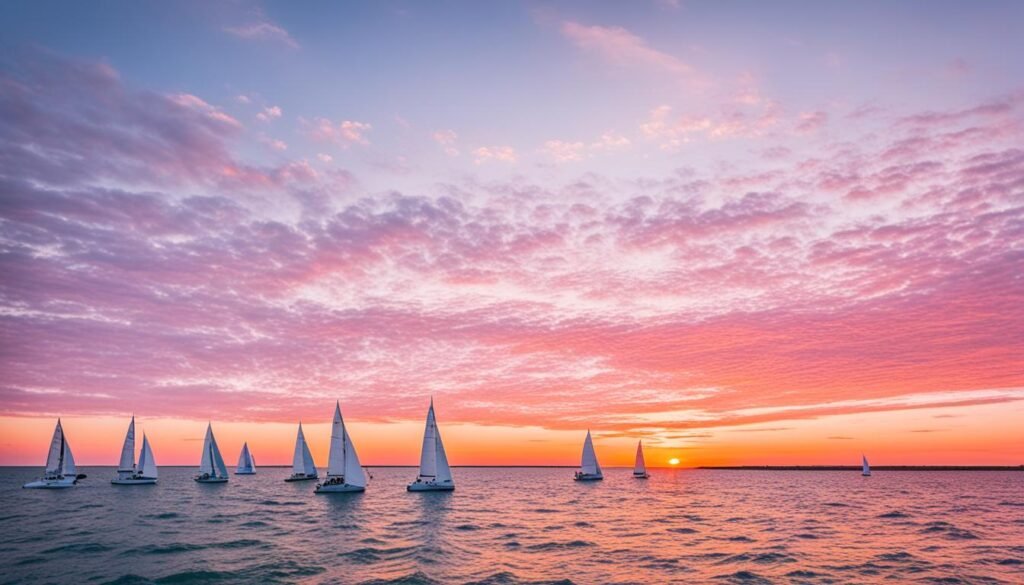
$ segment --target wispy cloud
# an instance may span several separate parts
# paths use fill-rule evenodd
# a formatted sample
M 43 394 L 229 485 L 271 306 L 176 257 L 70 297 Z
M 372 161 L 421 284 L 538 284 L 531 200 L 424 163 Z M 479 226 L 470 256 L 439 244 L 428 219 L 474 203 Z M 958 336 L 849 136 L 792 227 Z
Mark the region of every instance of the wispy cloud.
M 637 66 L 648 67 L 676 76 L 688 76 L 695 72 L 693 67 L 674 56 L 651 47 L 645 40 L 624 28 L 615 26 L 609 27 L 597 25 L 587 25 L 567 20 L 561 27 L 561 33 L 581 50 L 593 53 L 610 63 L 623 66 Z
M 281 117 L 282 115 L 282 109 L 278 106 L 265 107 L 265 108 L 255 115 L 257 119 L 263 122 L 268 122 Z
M 268 20 L 260 20 L 238 25 L 225 27 L 224 31 L 238 38 L 251 41 L 263 41 L 279 43 L 293 49 L 298 49 L 301 45 L 291 36 L 289 32 L 279 25 Z
M 313 140 L 324 142 L 332 142 L 346 148 L 353 144 L 369 144 L 369 140 L 365 136 L 372 128 L 371 124 L 352 120 L 343 120 L 335 122 L 325 118 L 316 118 L 311 123 L 307 123 L 308 133 Z
M 509 163 L 515 163 L 518 159 L 518 155 L 515 149 L 509 146 L 486 146 L 473 149 L 474 159 L 474 163 L 479 164 L 494 161 Z

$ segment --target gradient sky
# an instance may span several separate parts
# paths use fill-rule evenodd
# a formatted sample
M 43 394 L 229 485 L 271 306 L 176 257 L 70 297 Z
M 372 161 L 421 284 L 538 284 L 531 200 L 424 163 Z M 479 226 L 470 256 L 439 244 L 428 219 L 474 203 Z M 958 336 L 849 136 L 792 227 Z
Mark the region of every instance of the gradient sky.
M 678 456 L 684 464 L 857 463 L 863 451 L 877 464 L 1024 464 L 1024 53 L 1024 2 L 651 2 L 412 3 L 4 2 L 0 17 L 0 464 L 42 465 L 55 418 L 60 415 L 80 463 L 115 465 L 129 414 L 135 413 L 162 464 L 195 464 L 208 419 L 229 461 L 247 439 L 259 463 L 287 463 L 300 418 L 319 464 L 325 463 L 333 401 L 339 400 L 366 465 L 415 463 L 428 399 L 433 395 L 452 464 L 574 464 L 589 427 L 604 465 L 630 464 L 636 439 L 644 438 L 652 466 Z

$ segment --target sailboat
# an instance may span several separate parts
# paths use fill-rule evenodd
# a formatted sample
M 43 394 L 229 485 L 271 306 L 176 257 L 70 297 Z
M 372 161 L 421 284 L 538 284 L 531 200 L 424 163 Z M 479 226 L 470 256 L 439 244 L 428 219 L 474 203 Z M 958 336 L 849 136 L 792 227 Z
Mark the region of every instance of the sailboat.
M 642 446 L 642 441 L 638 441 L 638 445 L 636 455 L 633 473 L 633 477 L 637 479 L 646 479 L 650 477 L 646 469 Z
M 408 491 L 450 491 L 455 489 L 450 468 L 436 421 L 432 398 L 427 416 L 421 454 L 419 474 L 416 480 L 407 486 Z
M 313 480 L 319 479 L 317 469 L 305 439 L 301 423 L 300 421 L 298 430 L 293 459 L 293 474 L 284 481 L 289 482 Z
M 212 424 L 208 424 L 204 442 L 199 474 L 193 478 L 195 481 L 201 483 L 223 483 L 227 482 L 229 478 L 226 466 L 215 439 L 212 429 Z
M 63 431 L 60 419 L 58 419 L 51 441 L 50 449 L 48 453 L 44 475 L 41 479 L 24 484 L 22 488 L 43 489 L 72 488 L 79 480 L 87 478 L 85 474 L 77 474 L 76 468 L 72 452 Z
M 581 469 L 575 473 L 574 480 L 579 481 L 584 481 L 603 480 L 603 476 L 593 445 L 590 431 L 588 430 L 583 448 L 581 462 Z
M 344 424 L 340 410 L 340 403 L 336 402 L 336 407 L 333 420 L 326 481 L 316 485 L 316 493 L 357 492 L 364 492 L 367 481 L 366 474 L 361 465 L 353 443 Z
M 136 464 L 134 456 L 135 452 L 135 420 L 133 415 L 124 441 L 117 473 L 117 477 L 111 480 L 112 485 L 151 485 L 157 483 L 157 470 L 154 458 L 145 434 L 138 464 Z
M 871 476 L 871 472 L 869 464 L 866 456 L 862 455 L 862 476 L 866 477 Z
M 235 473 L 237 475 L 250 475 L 256 473 L 255 462 L 254 458 L 251 453 L 246 442 L 244 444 L 241 452 L 239 458 Z

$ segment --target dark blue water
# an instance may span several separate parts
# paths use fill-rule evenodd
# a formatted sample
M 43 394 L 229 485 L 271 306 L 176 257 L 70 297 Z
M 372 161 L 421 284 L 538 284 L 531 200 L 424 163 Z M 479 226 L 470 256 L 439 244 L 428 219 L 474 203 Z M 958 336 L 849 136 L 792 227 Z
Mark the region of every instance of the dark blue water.
M 39 473 L 40 469 L 0 468 L 0 582 L 7 583 L 753 583 L 1024 583 L 1024 472 L 880 472 L 868 479 L 855 472 L 804 472 L 655 470 L 648 481 L 633 480 L 626 469 L 610 469 L 604 482 L 573 483 L 570 469 L 454 469 L 459 489 L 453 493 L 407 493 L 403 486 L 416 475 L 413 469 L 376 469 L 366 494 L 313 495 L 313 483 L 285 483 L 286 469 L 261 469 L 256 476 L 234 476 L 227 485 L 198 485 L 191 481 L 192 468 L 162 468 L 158 486 L 117 488 L 108 484 L 112 468 L 84 468 L 89 477 L 80 487 L 64 491 L 22 490 L 19 486 Z

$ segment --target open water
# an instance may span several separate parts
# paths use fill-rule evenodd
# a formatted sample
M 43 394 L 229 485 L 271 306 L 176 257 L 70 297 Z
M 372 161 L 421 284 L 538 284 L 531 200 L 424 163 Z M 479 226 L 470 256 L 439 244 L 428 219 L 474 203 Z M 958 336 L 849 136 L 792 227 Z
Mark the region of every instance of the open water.
M 879 472 L 867 479 L 854 472 L 653 470 L 649 481 L 633 480 L 628 469 L 607 469 L 604 482 L 573 483 L 571 469 L 456 468 L 454 493 L 407 493 L 404 486 L 417 473 L 411 468 L 377 468 L 365 494 L 313 495 L 314 483 L 284 483 L 287 468 L 262 468 L 255 476 L 233 476 L 227 485 L 195 485 L 190 468 L 161 468 L 159 486 L 114 487 L 108 483 L 114 469 L 93 467 L 81 486 L 67 490 L 24 490 L 19 487 L 42 471 L 34 468 L 0 468 L 0 583 L 580 583 L 1024 583 L 1024 472 Z

